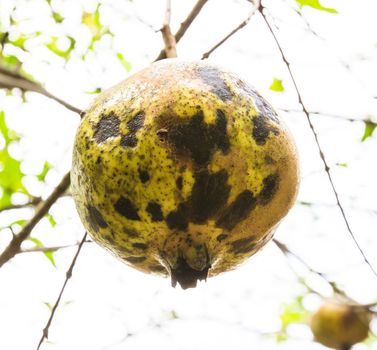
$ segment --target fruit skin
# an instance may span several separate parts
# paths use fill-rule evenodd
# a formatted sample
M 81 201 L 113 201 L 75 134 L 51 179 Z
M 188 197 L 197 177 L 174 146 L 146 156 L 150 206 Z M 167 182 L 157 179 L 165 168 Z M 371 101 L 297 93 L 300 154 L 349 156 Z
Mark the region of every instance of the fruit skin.
M 75 139 L 71 180 L 73 195 L 78 212 L 85 227 L 95 241 L 132 266 L 144 272 L 171 276 L 173 286 L 179 282 L 183 288 L 195 287 L 198 280 L 233 269 L 264 246 L 271 238 L 276 227 L 294 203 L 298 187 L 298 160 L 296 148 L 291 135 L 270 105 L 250 86 L 236 75 L 204 62 L 188 62 L 175 59 L 168 59 L 154 64 L 99 95 L 85 112 Z
M 371 319 L 371 315 L 367 308 L 363 307 L 360 305 L 351 305 L 335 301 L 326 301 L 312 316 L 310 326 L 314 336 L 315 340 L 324 345 L 331 348 L 343 350 L 350 349 L 352 345 L 362 341 L 368 337 L 369 329 L 369 324 Z

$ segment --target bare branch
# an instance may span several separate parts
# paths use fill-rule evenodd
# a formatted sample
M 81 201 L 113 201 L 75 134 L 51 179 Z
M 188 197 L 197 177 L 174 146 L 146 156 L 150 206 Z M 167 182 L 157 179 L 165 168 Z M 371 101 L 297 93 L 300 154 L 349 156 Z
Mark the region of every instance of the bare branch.
M 286 66 L 294 86 L 298 99 L 299 104 L 300 104 L 307 119 L 308 123 L 313 135 L 318 149 L 319 155 L 323 163 L 325 171 L 327 175 L 333 191 L 336 201 L 338 207 L 341 213 L 343 220 L 350 235 L 356 246 L 363 258 L 365 262 L 369 267 L 375 276 L 377 276 L 377 272 L 371 264 L 363 251 L 356 238 L 351 228 L 346 215 L 343 207 L 340 201 L 339 196 L 330 172 L 330 168 L 326 159 L 323 151 L 319 141 L 318 135 L 316 131 L 309 112 L 304 103 L 299 89 L 295 78 L 291 68 L 291 65 L 287 58 L 277 37 L 264 12 L 265 7 L 260 3 L 259 11 L 263 18 L 268 28 L 271 33 L 280 53 L 283 60 Z
M 19 204 L 11 205 L 0 208 L 0 213 L 4 211 L 19 209 L 27 208 L 28 207 L 38 205 L 41 201 L 42 199 L 39 197 L 34 197 L 28 202 L 24 204 Z
M 345 116 L 338 114 L 331 113 L 318 111 L 308 111 L 309 114 L 319 116 L 324 116 L 343 120 L 351 122 L 363 122 L 368 121 L 365 119 L 357 118 L 353 118 Z M 276 108 L 279 110 L 286 113 L 304 113 L 303 110 L 299 109 L 292 109 L 280 108 Z
M 208 51 L 207 52 L 203 54 L 201 60 L 206 59 L 218 48 L 223 44 L 231 37 L 248 24 L 252 17 L 259 8 L 260 6 L 260 0 L 249 1 L 254 4 L 252 10 L 249 14 L 247 18 L 242 22 L 234 29 L 215 45 Z
M 319 34 L 312 26 L 308 20 L 305 16 L 304 13 L 294 6 L 290 6 L 292 9 L 302 21 L 305 24 L 307 31 L 313 35 L 325 45 L 328 46 L 327 47 L 337 59 L 341 66 L 351 74 L 363 88 L 366 91 L 370 94 L 370 92 L 365 83 L 354 71 L 351 65 L 343 59 L 340 55 L 336 53 L 333 47 L 326 39 L 326 38 Z M 286 1 L 288 6 L 291 2 Z M 370 97 L 373 99 L 373 96 Z
M 180 27 L 174 36 L 175 38 L 176 43 L 178 43 L 179 42 L 200 12 L 202 8 L 207 2 L 209 0 L 198 0 L 197 2 L 185 20 L 182 22 Z M 163 59 L 167 57 L 164 49 L 163 49 L 155 60 L 156 61 Z
M 44 246 L 38 246 L 30 248 L 21 249 L 19 252 L 19 254 L 24 253 L 31 253 L 40 252 L 44 253 L 51 252 L 55 252 L 63 249 L 75 247 L 79 245 L 81 243 L 79 242 L 74 243 L 76 244 L 71 244 L 59 246 L 50 246 L 52 247 Z M 85 243 L 93 243 L 93 241 L 91 240 L 86 240 Z
M 80 114 L 82 109 L 77 108 L 52 94 L 45 89 L 40 85 L 33 81 L 15 72 L 10 71 L 7 69 L 0 67 L 0 88 L 8 88 L 6 89 L 18 88 L 24 91 L 31 91 L 36 92 L 54 100 L 68 109 L 74 112 Z
M 320 277 L 333 289 L 334 293 L 335 293 L 344 297 L 346 294 L 343 290 L 339 289 L 339 288 L 334 282 L 329 280 L 327 276 L 325 274 L 314 269 L 305 261 L 299 256 L 295 253 L 289 249 L 287 245 L 274 238 L 273 241 L 275 244 L 284 255 L 288 258 L 291 256 L 293 257 L 303 265 L 309 272 L 319 276 Z M 311 291 L 318 293 L 316 291 L 312 290 Z M 350 300 L 349 296 L 347 299 Z M 311 289 L 308 285 L 307 287 Z
M 63 178 L 59 184 L 45 201 L 41 202 L 39 206 L 36 210 L 33 217 L 29 220 L 17 235 L 14 235 L 10 243 L 0 255 L 0 267 L 11 259 L 20 251 L 22 242 L 28 237 L 34 228 L 37 224 L 48 212 L 51 207 L 56 201 L 68 188 L 70 184 L 70 173 L 67 173 Z
M 39 350 L 44 340 L 49 338 L 48 337 L 49 327 L 50 327 L 54 316 L 60 302 L 66 286 L 69 280 L 72 276 L 73 270 L 77 259 L 80 253 L 82 247 L 86 240 L 87 236 L 87 232 L 86 231 L 79 245 L 76 253 L 73 259 L 69 268 L 66 273 L 66 277 L 59 294 L 57 299 L 51 311 L 51 313 L 46 325 L 43 330 L 42 336 L 37 347 L 37 350 Z
M 161 32 L 163 37 L 165 48 L 165 53 L 167 58 L 172 58 L 177 57 L 176 45 L 176 41 L 171 31 L 170 25 L 171 13 L 171 0 L 167 0 L 165 18 Z

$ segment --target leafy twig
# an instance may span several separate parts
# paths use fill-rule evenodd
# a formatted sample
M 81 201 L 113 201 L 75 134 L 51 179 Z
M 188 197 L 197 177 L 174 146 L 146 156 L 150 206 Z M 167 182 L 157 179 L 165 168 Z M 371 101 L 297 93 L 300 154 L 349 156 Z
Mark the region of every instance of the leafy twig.
M 68 188 L 70 184 L 70 173 L 67 173 L 62 179 L 59 184 L 45 201 L 41 202 L 34 215 L 25 225 L 17 235 L 14 235 L 12 239 L 4 251 L 0 254 L 0 267 L 11 259 L 20 251 L 22 242 L 29 236 L 31 232 L 37 224 L 48 212 L 51 207 L 56 201 Z
M 373 267 L 366 256 L 358 242 L 351 228 L 346 215 L 343 207 L 340 201 L 339 196 L 330 172 L 330 168 L 326 159 L 323 151 L 319 141 L 318 135 L 316 131 L 309 112 L 304 103 L 299 89 L 295 78 L 291 68 L 291 65 L 287 58 L 277 37 L 264 12 L 265 7 L 261 4 L 259 8 L 259 11 L 263 18 L 268 28 L 271 33 L 276 44 L 280 52 L 282 58 L 286 66 L 294 86 L 298 99 L 298 101 L 301 106 L 306 117 L 315 140 L 319 153 L 321 159 L 324 165 L 324 168 L 327 175 L 333 191 L 336 201 L 337 205 L 339 208 L 344 222 L 349 233 L 357 248 L 361 254 L 365 262 L 369 267 L 375 276 L 377 276 L 377 271 Z
M 0 67 L 0 88 L 8 88 L 6 89 L 18 88 L 24 91 L 31 91 L 36 92 L 54 100 L 68 109 L 76 113 L 81 113 L 81 109 L 78 108 L 59 98 L 47 91 L 47 90 L 37 83 L 17 73 L 4 68 Z
M 172 58 L 177 57 L 176 44 L 176 40 L 171 31 L 170 25 L 171 13 L 171 0 L 167 0 L 166 5 L 166 9 L 164 22 L 161 31 L 163 37 L 165 48 L 165 53 L 167 58 Z
M 87 236 L 87 232 L 86 231 L 79 245 L 76 253 L 73 259 L 69 268 L 66 273 L 66 277 L 59 294 L 57 299 L 51 311 L 51 313 L 46 325 L 43 330 L 42 336 L 37 347 L 37 350 L 39 350 L 42 344 L 45 339 L 48 339 L 48 336 L 49 328 L 52 322 L 53 318 L 61 300 L 63 294 L 66 286 L 69 280 L 72 276 L 73 271 L 75 264 L 80 252 L 83 245 L 86 240 Z
M 180 27 L 174 36 L 175 38 L 176 43 L 178 43 L 182 37 L 183 37 L 187 30 L 191 25 L 194 20 L 198 15 L 203 7 L 207 2 L 209 0 L 198 0 L 197 2 L 185 20 L 182 22 Z M 163 59 L 167 57 L 164 49 L 162 49 L 155 61 L 157 61 Z
M 231 37 L 248 24 L 252 17 L 259 8 L 260 4 L 260 0 L 252 0 L 254 1 L 248 0 L 253 3 L 253 8 L 246 19 L 242 22 L 228 34 L 221 40 L 208 51 L 207 52 L 203 54 L 201 60 L 206 59 L 219 47 Z

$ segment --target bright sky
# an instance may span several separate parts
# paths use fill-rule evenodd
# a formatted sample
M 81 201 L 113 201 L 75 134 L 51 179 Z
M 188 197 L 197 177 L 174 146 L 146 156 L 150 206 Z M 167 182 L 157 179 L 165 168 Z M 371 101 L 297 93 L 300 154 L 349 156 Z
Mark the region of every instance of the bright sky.
M 193 290 L 171 289 L 169 281 L 140 273 L 128 267 L 94 244 L 84 246 L 50 330 L 50 340 L 41 349 L 89 349 L 96 350 L 145 349 L 152 346 L 155 350 L 188 349 L 325 349 L 312 341 L 307 326 L 299 325 L 289 328 L 290 340 L 277 344 L 272 336 L 265 335 L 280 330 L 279 312 L 283 303 L 288 303 L 305 291 L 289 264 L 316 290 L 330 296 L 330 289 L 317 277 L 309 274 L 301 264 L 286 259 L 274 244 L 270 244 L 238 270 L 210 279 Z M 376 188 L 377 168 L 375 162 L 377 141 L 375 136 L 361 143 L 364 127 L 362 122 L 351 122 L 330 115 L 361 119 L 371 116 L 377 119 L 377 2 L 373 0 L 345 0 L 321 1 L 323 5 L 336 8 L 339 13 L 335 15 L 304 8 L 303 15 L 320 37 L 314 36 L 293 9 L 294 0 L 266 1 L 265 5 L 271 12 L 283 50 L 290 61 L 306 106 L 311 111 L 324 113 L 312 117 L 352 229 L 369 260 L 377 269 L 377 241 L 375 237 L 377 220 Z M 249 24 L 213 54 L 209 60 L 234 71 L 255 86 L 278 110 L 294 135 L 300 152 L 302 180 L 298 201 L 314 203 L 312 207 L 296 204 L 275 235 L 314 268 L 326 273 L 360 303 L 376 302 L 377 277 L 372 275 L 349 236 L 335 201 L 304 114 L 284 111 L 300 109 L 292 83 L 276 46 L 261 17 L 256 14 Z M 38 40 L 30 41 L 29 53 L 23 57 L 25 69 L 45 84 L 48 90 L 83 109 L 94 97 L 84 92 L 113 85 L 129 75 L 109 52 L 111 40 L 104 40 L 96 46 L 96 55 L 89 55 L 84 63 L 80 59 L 80 50 L 90 38 L 86 28 L 80 25 L 82 7 L 91 12 L 95 7 L 95 1 L 58 0 L 51 3 L 67 19 L 62 30 L 44 18 L 45 2 L 41 0 L 0 0 L 0 16 L 3 26 L 7 11 L 17 3 L 17 19 L 24 19 L 20 31 L 40 30 L 58 36 L 75 32 L 77 38 L 78 55 L 65 67 L 63 61 L 51 55 Z M 53 267 L 42 254 L 22 254 L 0 269 L 0 348 L 8 350 L 35 349 L 50 313 L 47 305 L 55 302 L 76 248 L 68 248 L 55 253 L 57 268 Z M 47 188 L 41 187 L 31 175 L 24 180 L 31 194 L 47 196 L 70 166 L 73 139 L 79 120 L 77 116 L 44 97 L 30 93 L 26 104 L 21 105 L 19 96 L 7 96 L 0 91 L 0 105 L 6 112 L 8 125 L 24 136 L 20 144 L 11 151 L 14 156 L 24 159 L 22 170 L 30 175 L 39 173 L 46 159 L 56 167 L 47 176 Z M 107 0 L 102 5 L 101 19 L 116 34 L 113 45 L 132 65 L 132 73 L 148 65 L 163 48 L 159 30 L 164 17 L 165 1 L 136 0 L 132 2 Z M 210 1 L 178 46 L 179 57 L 197 59 L 246 17 L 250 6 L 247 1 Z M 63 198 L 51 209 L 57 225 L 52 231 L 46 219 L 32 233 L 48 246 L 74 243 L 82 237 L 84 231 L 70 198 Z M 173 1 L 173 33 L 196 1 Z M 269 89 L 274 77 L 282 80 L 286 91 L 278 93 Z M 309 310 L 315 308 L 320 300 L 310 294 L 304 301 Z M 13 220 L 15 215 L 0 213 L 0 228 Z M 0 237 L 0 247 L 4 246 L 8 237 Z M 354 350 L 368 349 L 365 345 L 357 345 Z M 25 218 L 30 217 L 31 212 L 25 210 Z M 59 45 L 67 45 L 63 38 Z

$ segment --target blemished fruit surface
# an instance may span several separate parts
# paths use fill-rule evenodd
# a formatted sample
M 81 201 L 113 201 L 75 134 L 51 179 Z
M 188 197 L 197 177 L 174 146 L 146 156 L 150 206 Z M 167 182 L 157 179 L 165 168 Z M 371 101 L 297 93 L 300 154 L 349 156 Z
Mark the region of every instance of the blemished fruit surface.
M 350 305 L 334 301 L 327 301 L 312 315 L 311 322 L 311 327 L 315 340 L 328 347 L 341 350 L 346 349 L 350 349 L 352 345 L 362 341 L 367 338 L 369 330 L 369 325 L 371 318 L 370 312 L 361 306 Z
M 198 281 L 234 268 L 261 248 L 270 240 L 277 225 L 293 205 L 298 187 L 298 164 L 296 148 L 291 135 L 270 105 L 250 86 L 234 74 L 204 62 L 188 62 L 175 59 L 168 59 L 153 64 L 99 95 L 85 112 L 75 139 L 72 174 L 72 191 L 78 212 L 86 229 L 95 241 L 132 266 L 144 272 L 171 276 L 173 287 L 178 282 L 184 288 L 195 287 Z

